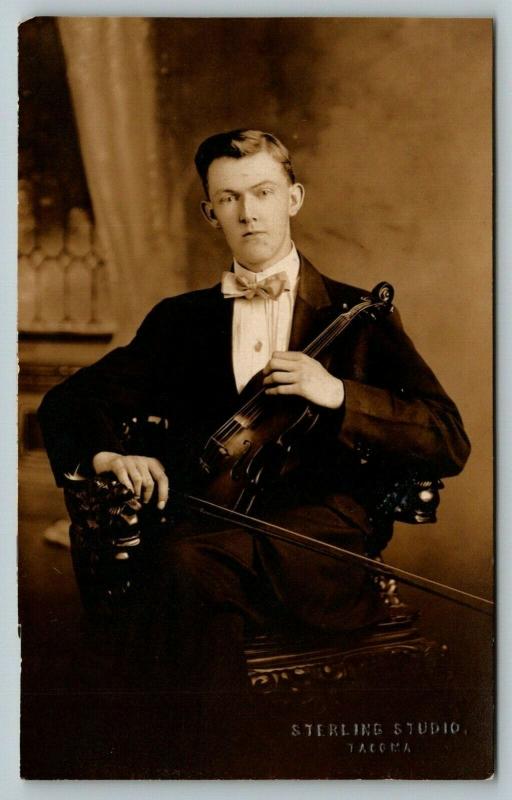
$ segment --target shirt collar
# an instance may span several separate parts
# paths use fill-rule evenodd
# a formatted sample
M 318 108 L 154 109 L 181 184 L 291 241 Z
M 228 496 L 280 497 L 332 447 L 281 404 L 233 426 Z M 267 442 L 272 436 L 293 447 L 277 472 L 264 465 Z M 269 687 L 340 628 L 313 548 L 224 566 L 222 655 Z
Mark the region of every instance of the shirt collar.
M 287 273 L 290 284 L 290 288 L 293 292 L 297 285 L 300 263 L 299 255 L 293 242 L 290 252 L 285 257 L 275 264 L 263 271 L 256 273 L 245 268 L 234 259 L 234 272 L 238 275 L 244 275 L 253 279 L 256 277 L 258 283 L 266 278 L 283 271 Z

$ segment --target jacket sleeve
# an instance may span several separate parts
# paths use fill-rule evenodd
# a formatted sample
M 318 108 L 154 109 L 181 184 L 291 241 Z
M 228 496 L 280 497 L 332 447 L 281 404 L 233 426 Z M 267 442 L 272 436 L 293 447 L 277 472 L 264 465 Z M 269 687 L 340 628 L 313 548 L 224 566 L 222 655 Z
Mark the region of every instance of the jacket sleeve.
M 368 371 L 363 382 L 344 378 L 345 393 L 339 437 L 344 445 L 361 453 L 366 457 L 376 455 L 399 465 L 426 464 L 440 476 L 455 475 L 461 471 L 469 455 L 470 445 L 457 409 L 403 330 L 397 309 L 391 315 L 371 326 L 367 344 Z
M 61 487 L 66 473 L 78 473 L 86 477 L 93 474 L 92 461 L 95 454 L 102 451 L 124 452 L 119 436 L 117 422 L 128 415 L 145 408 L 161 390 L 162 369 L 159 356 L 168 318 L 166 301 L 162 301 L 148 314 L 130 344 L 113 350 L 93 365 L 82 369 L 68 379 L 54 387 L 45 395 L 37 413 L 50 462 L 57 484 Z

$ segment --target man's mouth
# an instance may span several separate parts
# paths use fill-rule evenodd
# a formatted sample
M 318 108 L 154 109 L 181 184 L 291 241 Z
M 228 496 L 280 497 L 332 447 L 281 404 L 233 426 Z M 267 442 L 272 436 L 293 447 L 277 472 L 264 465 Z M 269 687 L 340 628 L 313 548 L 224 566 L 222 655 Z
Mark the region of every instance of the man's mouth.
M 255 236 L 262 235 L 266 232 L 262 231 L 249 231 L 243 234 L 243 238 L 244 238 Z

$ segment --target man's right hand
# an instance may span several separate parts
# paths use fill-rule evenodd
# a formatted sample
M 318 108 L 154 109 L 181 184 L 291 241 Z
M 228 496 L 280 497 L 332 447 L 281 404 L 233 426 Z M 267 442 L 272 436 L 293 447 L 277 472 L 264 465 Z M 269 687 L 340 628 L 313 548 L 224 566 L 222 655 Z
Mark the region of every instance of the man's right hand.
M 113 452 L 102 451 L 96 454 L 91 462 L 96 473 L 113 472 L 121 483 L 134 493 L 135 497 L 146 503 L 151 499 L 156 483 L 158 495 L 158 508 L 162 510 L 168 501 L 169 484 L 167 476 L 161 463 L 156 459 L 143 456 L 126 456 Z

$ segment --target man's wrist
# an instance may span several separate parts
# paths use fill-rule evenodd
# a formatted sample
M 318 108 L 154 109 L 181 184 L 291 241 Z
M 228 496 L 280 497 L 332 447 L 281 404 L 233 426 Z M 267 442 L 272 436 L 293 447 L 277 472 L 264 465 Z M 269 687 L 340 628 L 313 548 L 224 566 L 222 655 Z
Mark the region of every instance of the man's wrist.
M 345 396 L 345 392 L 343 380 L 333 377 L 332 388 L 332 393 L 329 399 L 328 403 L 328 407 L 332 410 L 337 410 L 341 408 L 344 402 Z
M 119 454 L 114 452 L 106 451 L 101 451 L 92 456 L 91 462 L 94 472 L 97 474 L 108 471 L 113 458 L 119 457 Z

